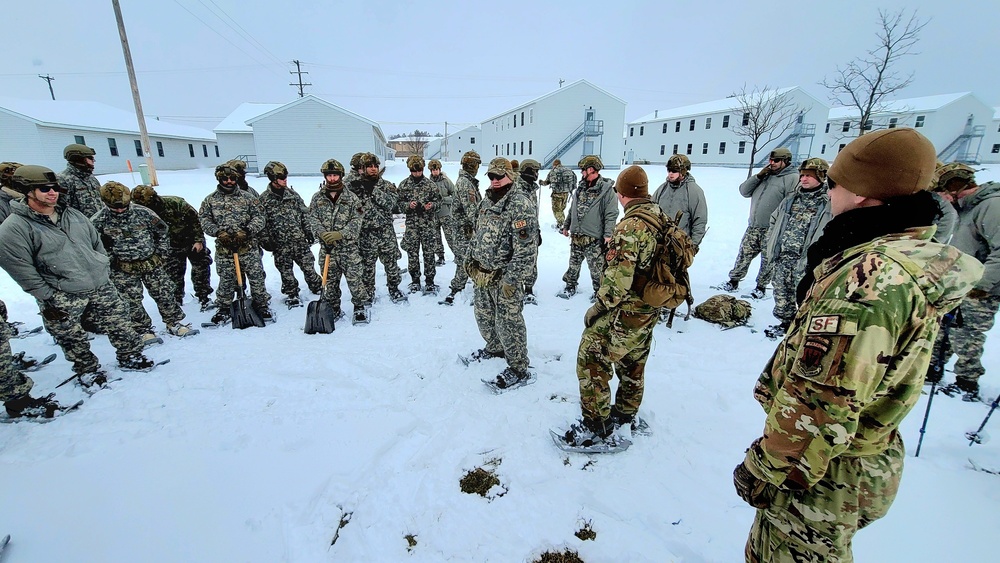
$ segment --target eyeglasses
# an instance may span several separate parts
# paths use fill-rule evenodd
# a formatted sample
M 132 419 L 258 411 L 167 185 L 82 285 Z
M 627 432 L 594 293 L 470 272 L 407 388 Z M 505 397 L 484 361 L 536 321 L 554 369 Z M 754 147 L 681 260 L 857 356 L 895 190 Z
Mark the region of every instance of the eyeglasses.
M 280 174 L 275 174 L 275 179 L 278 180 L 286 180 L 288 176 L 287 173 L 278 173 Z
M 239 177 L 235 175 L 226 175 L 228 176 L 223 176 L 221 179 L 222 182 L 234 182 L 234 183 L 238 181 Z
M 506 174 L 488 173 L 487 175 L 490 180 L 493 181 L 498 181 L 506 177 Z
M 668 173 L 679 173 L 682 171 L 679 168 L 667 167 Z
M 59 193 L 63 193 L 63 190 L 59 186 L 55 185 L 44 185 L 36 188 L 39 192 L 43 193 L 47 193 L 51 191 L 55 191 Z

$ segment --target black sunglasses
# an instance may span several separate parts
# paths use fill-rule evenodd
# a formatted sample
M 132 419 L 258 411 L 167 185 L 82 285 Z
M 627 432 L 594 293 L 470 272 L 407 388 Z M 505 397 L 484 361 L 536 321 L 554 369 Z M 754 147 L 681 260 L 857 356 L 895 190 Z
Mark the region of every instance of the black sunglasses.
M 488 173 L 488 178 L 492 181 L 498 181 L 507 176 L 504 174 Z
M 228 176 L 223 176 L 220 180 L 224 182 L 227 181 L 237 182 L 239 180 L 239 176 L 233 175 L 226 175 Z
M 64 192 L 59 186 L 46 185 L 35 188 L 42 193 L 47 193 L 54 190 L 60 193 Z
M 278 173 L 280 174 L 275 174 L 275 179 L 278 180 L 286 180 L 288 176 L 287 173 Z

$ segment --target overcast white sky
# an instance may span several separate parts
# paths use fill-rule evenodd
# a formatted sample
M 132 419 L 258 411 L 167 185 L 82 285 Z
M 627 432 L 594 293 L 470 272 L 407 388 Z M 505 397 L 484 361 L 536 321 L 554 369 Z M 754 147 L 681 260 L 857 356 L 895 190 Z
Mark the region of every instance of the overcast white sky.
M 210 129 L 243 101 L 286 103 L 297 97 L 290 60 L 304 62 L 306 91 L 381 123 L 387 134 L 423 129 L 433 133 L 477 122 L 557 88 L 559 80 L 588 80 L 627 101 L 627 120 L 650 112 L 725 97 L 743 85 L 802 86 L 824 101 L 829 96 L 818 82 L 840 65 L 876 46 L 877 9 L 917 8 L 919 16 L 928 20 L 915 55 L 904 60 L 899 69 L 916 72 L 915 81 L 901 97 L 971 91 L 989 105 L 1000 105 L 1000 64 L 994 51 L 997 4 L 988 0 L 780 1 L 607 1 L 575 0 L 486 2 L 381 0 L 335 2 L 242 0 L 121 0 L 145 114 Z M 51 74 L 57 99 L 96 100 L 129 110 L 133 107 L 111 0 L 44 0 L 8 3 L 4 8 L 0 94 L 16 98 L 48 99 L 48 86 L 38 75 Z

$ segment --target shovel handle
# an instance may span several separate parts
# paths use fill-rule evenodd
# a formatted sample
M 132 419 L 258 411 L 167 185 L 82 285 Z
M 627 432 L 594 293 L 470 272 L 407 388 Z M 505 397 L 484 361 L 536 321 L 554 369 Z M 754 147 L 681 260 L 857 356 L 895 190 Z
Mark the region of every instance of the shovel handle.
M 330 254 L 325 255 L 324 265 L 322 273 L 321 284 L 324 289 L 327 283 L 328 270 L 330 261 Z
M 242 287 L 243 281 L 238 254 L 234 252 L 233 257 L 234 261 L 237 284 Z

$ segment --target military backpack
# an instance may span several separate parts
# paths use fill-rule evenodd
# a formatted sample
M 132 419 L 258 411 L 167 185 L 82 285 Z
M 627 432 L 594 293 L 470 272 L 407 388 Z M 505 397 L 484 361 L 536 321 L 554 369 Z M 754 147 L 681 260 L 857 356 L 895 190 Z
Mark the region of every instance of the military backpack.
M 677 225 L 681 215 L 679 211 L 675 221 L 663 216 L 662 213 L 658 216 L 644 210 L 638 210 L 634 215 L 659 233 L 653 261 L 649 270 L 636 273 L 633 287 L 645 303 L 653 307 L 676 308 L 690 297 L 690 284 L 688 269 L 693 262 L 696 251 L 692 239 Z M 661 217 L 666 219 L 665 224 Z

